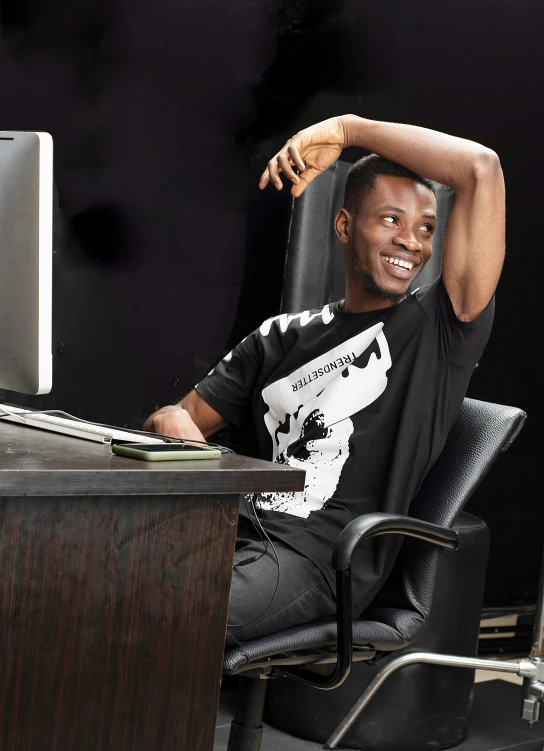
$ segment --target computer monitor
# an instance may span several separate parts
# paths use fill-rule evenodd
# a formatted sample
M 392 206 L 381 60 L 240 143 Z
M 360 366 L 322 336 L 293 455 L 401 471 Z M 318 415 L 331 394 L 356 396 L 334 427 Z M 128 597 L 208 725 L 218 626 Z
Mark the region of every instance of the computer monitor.
M 52 385 L 52 222 L 53 200 L 53 142 L 50 133 L 21 131 L 0 131 L 0 388 L 27 394 L 44 394 L 50 392 Z

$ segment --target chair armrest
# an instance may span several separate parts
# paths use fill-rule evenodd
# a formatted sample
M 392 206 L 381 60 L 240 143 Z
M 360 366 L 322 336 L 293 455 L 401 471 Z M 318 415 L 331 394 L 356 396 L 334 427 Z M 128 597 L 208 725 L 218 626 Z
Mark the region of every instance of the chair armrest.
M 337 662 L 331 675 L 319 676 L 306 670 L 288 669 L 277 671 L 291 678 L 324 690 L 330 690 L 342 684 L 350 672 L 353 646 L 352 621 L 351 572 L 352 557 L 359 544 L 375 536 L 386 534 L 399 534 L 418 538 L 444 548 L 455 549 L 459 547 L 458 534 L 454 530 L 406 516 L 376 512 L 360 516 L 348 524 L 339 535 L 333 549 L 332 564 L 336 571 L 337 629 Z
M 370 538 L 386 534 L 398 534 L 417 538 L 448 549 L 456 549 L 459 545 L 458 535 L 454 530 L 410 517 L 401 515 L 377 512 L 363 515 L 355 519 L 346 526 L 340 534 L 333 548 L 332 561 L 333 568 L 337 571 L 344 570 L 350 567 L 353 556 L 359 544 Z

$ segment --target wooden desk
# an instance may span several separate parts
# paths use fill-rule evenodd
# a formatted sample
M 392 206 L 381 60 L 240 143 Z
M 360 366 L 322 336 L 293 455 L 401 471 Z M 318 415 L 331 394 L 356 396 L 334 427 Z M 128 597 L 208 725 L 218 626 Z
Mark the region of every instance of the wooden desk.
M 0 749 L 10 751 L 212 751 L 239 500 L 244 492 L 302 490 L 304 472 L 251 458 L 227 455 L 212 461 L 146 463 L 113 455 L 109 446 L 0 422 Z

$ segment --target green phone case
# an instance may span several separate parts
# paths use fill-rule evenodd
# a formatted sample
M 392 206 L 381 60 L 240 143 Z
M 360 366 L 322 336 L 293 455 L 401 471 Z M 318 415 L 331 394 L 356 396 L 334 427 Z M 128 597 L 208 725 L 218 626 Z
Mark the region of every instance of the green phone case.
M 149 452 L 143 449 L 139 449 L 118 444 L 112 444 L 112 450 L 114 454 L 147 461 L 158 461 L 173 460 L 177 461 L 192 460 L 200 460 L 219 459 L 222 453 L 216 449 L 208 449 L 204 451 L 193 451 L 179 452 L 169 451 L 166 447 L 164 451 Z

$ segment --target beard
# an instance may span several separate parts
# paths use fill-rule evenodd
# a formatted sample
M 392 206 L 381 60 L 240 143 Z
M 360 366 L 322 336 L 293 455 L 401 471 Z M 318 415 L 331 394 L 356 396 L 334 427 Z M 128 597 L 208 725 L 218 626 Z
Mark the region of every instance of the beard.
M 361 268 L 358 261 L 357 255 L 353 246 L 350 248 L 350 258 L 353 267 L 362 281 L 368 293 L 377 298 L 386 300 L 397 303 L 403 300 L 407 295 L 407 293 L 400 293 L 392 292 L 380 287 L 372 275 Z

